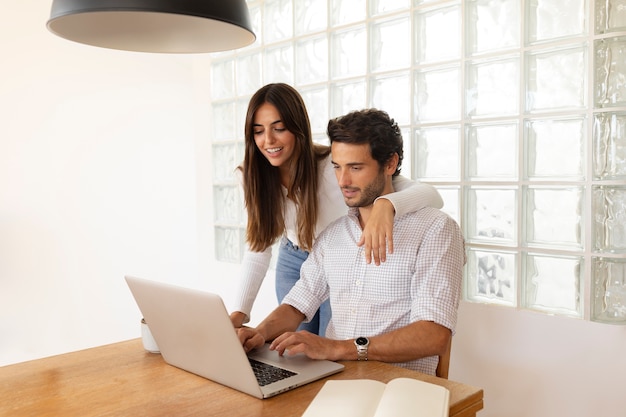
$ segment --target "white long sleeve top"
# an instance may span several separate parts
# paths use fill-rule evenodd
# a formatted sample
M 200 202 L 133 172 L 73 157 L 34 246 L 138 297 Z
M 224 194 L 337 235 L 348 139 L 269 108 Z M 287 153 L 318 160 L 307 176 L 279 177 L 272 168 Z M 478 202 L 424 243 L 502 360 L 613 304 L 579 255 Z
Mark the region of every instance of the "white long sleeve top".
M 241 281 L 233 310 L 245 313 L 249 319 L 251 310 L 260 288 L 269 268 L 272 255 L 272 248 L 270 245 L 265 251 L 256 252 L 246 249 L 242 262 Z M 415 211 L 426 206 L 440 208 L 444 205 L 441 197 L 433 186 L 420 184 L 400 175 L 393 178 L 393 185 L 396 192 L 380 197 L 388 199 L 394 207 L 396 217 Z M 329 155 L 328 157 L 320 161 L 320 180 L 318 190 L 319 210 L 315 233 L 316 238 L 331 222 L 346 214 L 348 210 L 337 182 Z M 286 198 L 287 189 L 283 187 L 283 192 L 285 200 L 285 231 L 284 235 L 295 245 L 299 245 L 297 230 L 297 207 L 293 200 Z

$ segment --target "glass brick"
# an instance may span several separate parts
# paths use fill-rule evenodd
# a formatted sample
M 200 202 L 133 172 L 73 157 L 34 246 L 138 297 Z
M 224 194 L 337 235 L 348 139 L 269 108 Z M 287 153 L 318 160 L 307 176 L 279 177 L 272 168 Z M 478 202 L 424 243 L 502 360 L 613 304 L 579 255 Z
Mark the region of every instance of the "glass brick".
M 527 55 L 527 77 L 528 87 L 526 109 L 530 112 L 536 111 L 565 109 L 569 110 L 585 108 L 587 92 L 586 48 L 578 47 L 539 53 L 531 53 Z
M 554 39 L 580 35 L 584 34 L 586 30 L 586 0 L 535 0 L 525 2 L 528 9 L 528 17 L 527 38 L 529 43 L 534 43 Z
M 303 88 L 299 90 L 305 103 L 310 120 L 312 132 L 325 134 L 329 119 L 328 100 L 328 90 L 324 87 L 319 87 L 307 89 Z
M 409 8 L 410 6 L 410 0 L 370 0 L 370 15 L 374 16 Z
M 528 309 L 551 313 L 555 313 L 582 318 L 583 313 L 582 309 L 583 273 L 583 259 L 579 257 L 555 257 L 536 254 L 527 254 L 525 257 L 522 290 L 522 306 Z
M 447 214 L 451 217 L 459 224 L 461 224 L 460 213 L 460 202 L 459 195 L 460 191 L 458 187 L 437 187 L 437 190 L 440 194 L 444 203 L 444 204 L 441 210 Z
M 598 322 L 626 325 L 626 259 L 593 258 L 592 265 L 592 285 L 591 289 L 592 293 L 591 302 L 591 320 Z
M 212 149 L 213 153 L 212 163 L 213 167 L 213 182 L 232 181 L 236 181 L 235 170 L 241 161 L 239 158 L 237 144 L 235 143 L 230 143 L 226 144 L 213 145 Z
M 264 12 L 262 20 L 264 25 L 263 32 L 265 43 L 272 43 L 292 37 L 293 33 L 293 21 L 292 0 L 275 0 L 264 3 Z
M 410 121 L 410 91 L 411 93 L 409 76 L 405 71 L 399 75 L 395 76 L 374 77 L 370 79 L 370 107 L 378 108 L 387 112 L 399 125 L 408 124 Z
M 240 185 L 215 185 L 213 188 L 213 195 L 215 219 L 215 223 L 239 224 L 242 222 L 241 215 L 241 207 L 243 207 Z
M 593 3 L 595 7 L 595 21 L 596 33 L 601 34 L 622 31 L 626 30 L 626 0 L 606 0 L 602 1 L 594 1 Z
M 235 121 L 236 119 L 235 128 L 235 138 L 240 141 L 241 141 L 242 146 L 245 142 L 245 126 L 247 113 L 247 109 L 249 104 L 249 99 L 247 96 L 236 101 L 235 106 Z M 240 154 L 240 159 L 243 160 L 243 153 Z
M 262 58 L 260 53 L 256 52 L 251 54 L 243 55 L 238 57 L 236 62 L 237 84 L 237 91 L 239 95 L 252 94 L 262 86 L 262 71 L 258 70 L 262 67 Z
M 415 116 L 417 122 L 450 121 L 455 121 L 459 119 L 461 110 L 460 70 L 457 68 L 439 68 L 441 69 L 417 71 L 415 74 L 415 92 L 414 96 L 415 104 Z
M 472 242 L 502 245 L 517 245 L 517 188 L 468 187 L 466 195 L 466 238 Z
M 429 181 L 443 180 L 452 181 L 458 181 L 460 177 L 460 129 L 457 127 L 435 127 L 431 128 L 424 128 L 418 129 L 415 133 L 415 145 L 414 143 L 415 162 L 414 171 L 417 178 Z
M 462 27 L 461 22 L 461 10 L 459 5 L 418 11 L 415 16 L 415 29 L 416 61 L 419 63 L 430 63 L 460 58 L 461 40 L 460 32 Z
M 499 124 L 495 125 L 473 125 L 467 127 L 467 144 L 466 149 L 468 176 L 471 179 L 495 180 L 504 179 L 512 180 L 517 179 L 518 165 L 518 133 L 517 124 Z
M 401 16 L 403 17 L 373 23 L 370 28 L 370 33 L 371 43 L 369 51 L 370 55 L 370 67 L 372 71 L 394 70 L 408 67 L 410 64 L 411 51 L 410 20 L 408 16 Z
M 331 0 L 330 9 L 330 21 L 332 26 L 338 26 L 364 20 L 366 16 L 366 0 Z
M 297 36 L 326 29 L 327 25 L 327 1 L 311 0 L 298 0 L 294 1 L 295 13 L 295 28 Z
M 331 74 L 333 79 L 355 76 L 362 76 L 366 74 L 367 70 L 367 35 L 364 26 L 360 25 L 347 30 L 335 32 L 331 37 L 331 51 L 330 56 Z
M 263 67 L 264 71 L 264 83 L 266 84 L 274 82 L 283 82 L 289 84 L 293 84 L 293 69 L 294 65 L 293 58 L 293 47 L 291 43 L 287 43 L 273 48 L 266 48 L 264 56 L 264 63 Z
M 326 146 L 330 146 L 330 141 L 326 133 L 313 133 L 313 142 L 317 143 L 318 144 Z
M 626 36 L 611 38 L 595 40 L 595 61 L 594 65 L 595 73 L 595 78 L 594 92 L 595 102 L 597 107 L 607 107 L 622 106 L 626 105 Z
M 524 189 L 525 201 L 525 215 L 526 221 L 525 225 L 526 243 L 531 246 L 562 248 L 579 250 L 583 249 L 584 217 L 584 188 L 580 187 L 561 188 L 545 187 L 528 187 Z
M 236 148 L 236 155 L 235 160 L 238 166 L 242 164 L 244 159 L 245 149 L 245 143 L 242 141 L 237 141 Z
M 471 117 L 514 115 L 519 112 L 519 65 L 517 57 L 512 59 L 481 61 L 475 61 L 468 64 L 467 74 L 466 109 L 467 115 Z
M 626 253 L 626 186 L 595 186 L 593 189 L 593 230 L 594 250 L 599 252 L 616 253 Z
M 622 180 L 626 179 L 626 112 L 597 113 L 594 117 L 593 136 L 593 164 L 594 178 L 601 180 Z
M 240 263 L 243 257 L 245 245 L 245 231 L 241 228 L 215 227 L 215 252 L 216 260 L 225 262 Z
M 234 62 L 231 60 L 226 60 L 224 61 L 220 61 L 212 62 L 210 71 L 211 77 L 211 96 L 212 100 L 217 100 L 231 97 L 235 95 L 235 79 Z
M 468 301 L 498 304 L 514 307 L 517 305 L 516 286 L 516 256 L 514 253 L 485 250 L 481 250 L 474 248 L 469 248 L 466 269 L 465 292 L 465 297 Z
M 360 79 L 353 82 L 335 83 L 330 86 L 330 107 L 330 117 L 337 117 L 345 114 L 353 110 L 357 110 L 366 107 L 367 103 L 367 85 L 365 79 Z
M 411 128 L 407 126 L 403 127 L 400 127 L 400 132 L 402 137 L 403 143 L 403 159 L 401 162 L 401 174 L 402 174 L 410 178 L 413 171 L 412 166 L 413 162 L 411 156 L 413 153 L 412 147 L 414 142 L 411 136 Z
M 530 179 L 558 179 L 583 180 L 585 171 L 586 124 L 584 118 L 573 118 L 571 119 L 531 120 L 525 122 L 525 132 L 526 177 Z
M 304 40 L 297 43 L 295 51 L 296 53 L 296 83 L 300 85 L 326 81 L 328 77 L 328 41 L 326 35 L 315 37 L 309 37 Z
M 469 55 L 473 55 L 490 51 L 502 50 L 520 46 L 520 0 L 468 0 L 465 2 L 467 9 L 468 20 L 467 27 L 467 43 Z
M 223 103 L 214 103 L 212 106 L 212 117 L 213 121 L 212 126 L 213 133 L 212 138 L 213 142 L 217 142 L 227 140 L 232 140 L 236 138 L 235 113 L 235 104 L 232 102 L 227 102 Z

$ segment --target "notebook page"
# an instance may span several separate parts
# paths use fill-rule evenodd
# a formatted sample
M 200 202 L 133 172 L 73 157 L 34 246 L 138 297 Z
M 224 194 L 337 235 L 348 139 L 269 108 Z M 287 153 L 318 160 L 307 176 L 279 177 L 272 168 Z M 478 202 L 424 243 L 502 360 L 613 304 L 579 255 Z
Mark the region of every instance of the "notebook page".
M 388 383 L 379 403 L 377 411 L 374 417 L 448 417 L 449 413 L 449 391 L 445 388 L 441 386 L 410 378 L 397 378 Z
M 306 410 L 302 417 L 329 417 L 333 416 L 350 417 L 373 417 L 377 407 L 379 400 L 385 389 L 385 384 L 379 381 L 363 380 L 331 380 L 327 381 Z

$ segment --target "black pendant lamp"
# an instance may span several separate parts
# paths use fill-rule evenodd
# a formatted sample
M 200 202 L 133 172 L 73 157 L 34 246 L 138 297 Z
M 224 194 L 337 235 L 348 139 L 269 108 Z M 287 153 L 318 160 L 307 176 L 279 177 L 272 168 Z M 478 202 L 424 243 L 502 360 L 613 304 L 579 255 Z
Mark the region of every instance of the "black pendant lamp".
M 47 23 L 47 27 L 52 33 L 69 40 L 93 46 L 130 51 L 166 53 L 200 53 L 224 51 L 244 47 L 254 42 L 256 38 L 251 26 L 248 8 L 245 0 L 53 0 L 50 18 Z

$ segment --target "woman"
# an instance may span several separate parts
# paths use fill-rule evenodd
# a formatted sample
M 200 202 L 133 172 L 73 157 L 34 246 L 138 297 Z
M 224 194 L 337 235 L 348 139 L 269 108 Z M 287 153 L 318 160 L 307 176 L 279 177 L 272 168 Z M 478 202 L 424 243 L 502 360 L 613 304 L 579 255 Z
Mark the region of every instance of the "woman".
M 271 246 L 281 237 L 276 269 L 276 292 L 279 304 L 299 278 L 300 267 L 307 257 L 317 235 L 330 223 L 348 212 L 330 161 L 330 147 L 313 143 L 308 113 L 300 94 L 288 84 L 278 83 L 264 86 L 254 94 L 249 103 L 245 125 L 245 154 L 243 164 L 238 168 L 241 173 L 248 218 L 246 239 L 249 246 L 244 255 L 242 268 L 243 278 L 235 310 L 230 317 L 236 328 L 248 321 L 251 309 L 271 261 Z M 385 260 L 388 245 L 390 254 L 393 249 L 392 234 L 394 214 L 400 215 L 417 210 L 425 206 L 442 207 L 442 199 L 431 185 L 418 184 L 400 175 L 394 182 L 395 193 L 386 195 L 375 202 L 371 217 L 362 235 L 360 243 L 368 262 L 373 259 L 376 264 Z M 330 308 L 327 301 L 310 323 L 304 323 L 300 328 L 322 336 L 330 317 Z

